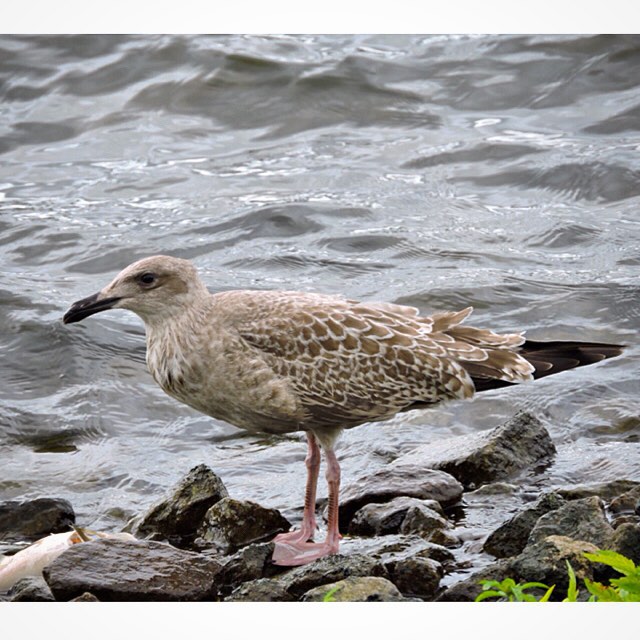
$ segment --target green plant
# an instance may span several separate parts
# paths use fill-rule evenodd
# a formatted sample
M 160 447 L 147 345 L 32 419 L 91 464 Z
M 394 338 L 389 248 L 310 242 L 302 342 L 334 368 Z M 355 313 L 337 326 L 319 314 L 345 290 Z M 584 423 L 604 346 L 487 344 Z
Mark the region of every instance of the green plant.
M 334 586 L 333 588 L 329 589 L 325 595 L 324 596 L 322 601 L 325 602 L 335 602 L 334 594 L 340 589 L 340 586 Z
M 477 596 L 475 601 L 479 602 L 489 598 L 495 598 L 499 600 L 513 602 L 546 602 L 553 591 L 555 585 L 550 587 L 544 584 L 537 582 L 529 582 L 522 584 L 516 583 L 512 578 L 506 578 L 502 581 L 490 580 L 485 580 L 481 581 L 483 591 Z M 537 597 L 530 593 L 525 592 L 531 589 L 546 589 L 545 593 L 541 597 Z
M 584 583 L 590 594 L 589 602 L 640 602 L 640 570 L 631 559 L 611 550 L 599 550 L 595 553 L 584 553 L 585 557 L 590 561 L 604 564 L 611 567 L 619 573 L 622 577 L 611 579 L 608 586 L 585 578 Z M 506 601 L 547 602 L 555 587 L 536 582 L 517 583 L 511 578 L 506 578 L 502 581 L 490 580 L 484 580 L 480 581 L 483 590 L 474 600 L 478 602 L 491 598 Z M 577 602 L 579 594 L 576 575 L 570 563 L 566 561 L 569 583 L 566 597 L 561 601 L 566 602 Z M 533 588 L 546 589 L 545 593 L 539 598 L 532 594 L 525 592 Z
M 579 591 L 577 588 L 577 581 L 575 572 L 567 559 L 566 564 L 569 577 L 569 584 L 567 592 L 567 597 L 562 600 L 562 602 L 577 602 Z
M 608 586 L 585 579 L 585 585 L 591 594 L 590 601 L 640 602 L 640 567 L 637 567 L 633 561 L 616 552 L 608 550 L 600 550 L 595 553 L 585 553 L 586 557 L 593 562 L 598 562 L 611 567 L 623 576 L 619 578 L 612 578 Z

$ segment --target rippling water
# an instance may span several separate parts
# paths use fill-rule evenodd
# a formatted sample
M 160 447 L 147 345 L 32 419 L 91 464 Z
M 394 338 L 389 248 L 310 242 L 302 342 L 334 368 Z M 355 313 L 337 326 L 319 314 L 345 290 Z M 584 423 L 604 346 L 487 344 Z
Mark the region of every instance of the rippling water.
M 179 405 L 156 388 L 144 365 L 143 327 L 134 315 L 116 311 L 67 328 L 59 320 L 71 302 L 99 289 L 132 260 L 159 252 L 193 259 L 212 290 L 235 288 L 292 288 L 414 304 L 426 311 L 475 306 L 474 323 L 500 330 L 528 329 L 530 338 L 624 342 L 631 346 L 622 358 L 523 386 L 346 432 L 340 452 L 345 482 L 424 442 L 497 425 L 522 408 L 543 417 L 560 451 L 551 468 L 519 478 L 513 494 L 472 499 L 461 520 L 470 553 L 478 547 L 483 536 L 534 490 L 623 477 L 640 480 L 640 435 L 637 332 L 639 322 L 640 198 L 640 38 L 591 36 L 499 37 L 475 36 L 161 36 L 0 37 L 0 350 L 0 500 L 60 495 L 72 501 L 82 525 L 113 530 L 151 503 L 192 466 L 205 461 L 221 475 L 234 497 L 254 499 L 298 518 L 302 499 L 305 447 L 298 435 L 282 439 L 250 436 Z

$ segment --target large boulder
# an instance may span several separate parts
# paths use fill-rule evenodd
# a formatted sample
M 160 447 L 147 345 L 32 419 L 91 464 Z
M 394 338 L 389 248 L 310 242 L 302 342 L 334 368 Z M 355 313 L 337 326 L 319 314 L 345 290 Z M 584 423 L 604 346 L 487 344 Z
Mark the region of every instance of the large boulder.
M 438 590 L 446 567 L 453 565 L 454 557 L 450 551 L 442 546 L 432 543 L 417 535 L 406 535 L 398 534 L 350 541 L 360 554 L 364 554 L 377 561 L 384 572 L 383 576 L 388 578 L 400 591 L 406 597 L 428 600 L 433 598 Z M 346 552 L 350 545 L 344 545 Z
M 449 528 L 450 526 L 443 516 L 440 504 L 432 500 L 420 500 L 416 498 L 402 496 L 385 503 L 372 503 L 365 505 L 357 511 L 350 523 L 348 531 L 350 535 L 373 536 L 387 535 L 399 533 L 407 519 L 414 519 L 416 511 L 423 513 L 434 520 L 434 528 Z
M 223 565 L 216 579 L 218 594 L 226 597 L 243 584 L 272 577 L 285 571 L 285 568 L 273 564 L 272 559 L 274 545 L 270 543 L 257 543 L 243 547 L 234 554 L 230 556 L 216 557 L 215 559 L 221 561 Z
M 275 580 L 266 578 L 262 578 L 246 582 L 237 587 L 231 594 L 224 599 L 225 602 L 286 602 L 293 601 L 296 599 L 289 594 L 285 587 Z
M 526 545 L 531 532 L 540 517 L 549 512 L 557 509 L 567 503 L 558 493 L 550 492 L 542 496 L 530 507 L 516 514 L 488 536 L 483 546 L 483 551 L 499 558 L 514 556 L 520 553 Z
M 378 560 L 369 556 L 360 554 L 334 555 L 323 557 L 309 564 L 293 568 L 276 579 L 293 598 L 298 599 L 313 588 L 337 582 L 348 577 L 361 577 L 370 576 L 387 577 L 386 571 Z
M 61 533 L 69 531 L 75 522 L 75 514 L 72 506 L 67 500 L 59 498 L 39 498 L 23 502 L 11 501 L 0 503 L 0 541 L 34 541 L 52 533 Z
M 583 556 L 585 552 L 594 553 L 598 550 L 594 544 L 560 535 L 550 535 L 532 544 L 527 545 L 521 554 L 508 562 L 508 570 L 502 577 L 512 577 L 518 582 L 540 582 L 549 586 L 555 585 L 551 600 L 560 601 L 566 596 L 569 583 L 569 576 L 567 566 L 568 561 L 576 575 L 578 585 L 582 585 L 585 578 L 592 580 L 600 577 L 596 572 L 596 565 Z
M 198 465 L 189 472 L 168 495 L 151 507 L 145 514 L 130 521 L 126 528 L 139 538 L 149 538 L 157 540 L 166 540 L 178 546 L 189 546 L 193 541 L 206 513 L 210 508 L 228 495 L 228 491 L 219 477 L 205 465 Z
M 555 454 L 556 449 L 547 430 L 535 416 L 525 412 L 520 412 L 504 424 L 496 428 L 469 435 L 458 436 L 437 441 L 420 447 L 398 458 L 391 466 L 404 468 L 409 467 L 429 468 L 443 471 L 453 476 L 468 489 L 509 477 L 533 465 L 549 460 Z
M 250 544 L 270 540 L 279 533 L 288 531 L 292 525 L 278 510 L 266 508 L 254 502 L 237 500 L 225 497 L 208 510 L 198 530 L 198 543 L 214 547 L 223 554 L 234 553 L 237 549 Z
M 531 545 L 541 541 L 550 535 L 563 536 L 576 540 L 586 541 L 600 548 L 606 548 L 610 547 L 614 531 L 608 522 L 604 509 L 604 503 L 596 496 L 571 501 L 560 507 L 541 516 L 537 521 L 530 533 L 527 544 Z
M 352 482 L 342 491 L 339 515 L 341 531 L 347 532 L 349 524 L 355 513 L 365 505 L 372 503 L 386 503 L 398 497 L 411 497 L 423 500 L 434 500 L 445 506 L 456 502 L 462 497 L 463 487 L 457 480 L 447 473 L 431 469 L 421 464 L 398 465 L 394 463 L 386 467 Z
M 638 566 L 640 566 L 640 524 L 636 523 L 623 523 L 615 529 L 611 543 L 611 549 L 623 555 L 631 560 Z
M 68 601 L 88 591 L 102 601 L 193 601 L 213 599 L 217 592 L 215 579 L 222 565 L 214 559 L 195 553 L 181 550 L 164 543 L 149 541 L 125 541 L 114 539 L 108 539 L 73 545 L 44 570 L 43 575 L 56 600 Z
M 314 588 L 304 594 L 301 601 L 308 602 L 397 602 L 406 600 L 394 584 L 382 577 L 350 577 L 343 580 Z

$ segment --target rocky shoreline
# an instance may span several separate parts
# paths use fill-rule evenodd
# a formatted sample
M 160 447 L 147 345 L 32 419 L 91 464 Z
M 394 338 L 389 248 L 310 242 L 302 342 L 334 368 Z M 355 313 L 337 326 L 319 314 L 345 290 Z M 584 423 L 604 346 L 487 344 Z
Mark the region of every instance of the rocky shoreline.
M 375 473 L 351 482 L 344 490 L 340 506 L 340 527 L 344 535 L 340 553 L 297 568 L 277 567 L 271 563 L 272 538 L 292 525 L 276 510 L 230 496 L 220 477 L 204 465 L 193 468 L 166 497 L 124 527 L 138 539 L 99 539 L 71 545 L 36 576 L 22 578 L 0 597 L 3 601 L 473 601 L 480 591 L 479 580 L 509 578 L 557 584 L 552 599 L 563 599 L 567 585 L 566 559 L 573 567 L 579 579 L 607 579 L 607 569 L 584 560 L 583 552 L 602 548 L 613 549 L 640 564 L 640 482 L 628 480 L 545 492 L 488 535 L 481 550 L 495 560 L 470 575 L 457 556 L 461 543 L 451 511 L 464 502 L 465 495 L 476 488 L 510 478 L 527 469 L 551 463 L 556 450 L 547 430 L 536 417 L 522 412 L 502 426 L 470 436 L 455 437 L 409 452 Z M 22 503 L 0 503 L 0 541 L 4 546 L 35 541 L 50 533 L 67 531 L 76 523 L 72 507 L 66 500 L 45 498 Z M 442 579 L 455 573 L 463 578 L 449 585 Z

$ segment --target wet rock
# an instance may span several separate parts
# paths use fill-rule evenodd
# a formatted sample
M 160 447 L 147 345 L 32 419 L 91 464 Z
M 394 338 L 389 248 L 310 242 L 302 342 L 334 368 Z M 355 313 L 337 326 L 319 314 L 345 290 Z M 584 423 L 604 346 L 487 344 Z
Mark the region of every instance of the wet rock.
M 221 564 L 213 559 L 191 552 L 181 550 L 164 543 L 149 541 L 126 542 L 114 539 L 108 539 L 73 545 L 44 570 L 44 577 L 56 599 L 66 601 L 77 597 L 86 592 L 92 593 L 101 601 L 193 601 L 211 599 L 216 592 L 215 580 Z
M 444 574 L 444 565 L 453 563 L 454 557 L 452 553 L 443 547 L 427 541 L 416 535 L 391 535 L 378 538 L 372 538 L 366 546 L 357 541 L 360 553 L 366 553 L 370 557 L 378 560 L 381 566 L 385 571 L 389 580 L 407 597 L 426 599 L 432 598 L 438 590 L 440 581 Z
M 391 466 L 417 465 L 422 468 L 429 468 L 441 470 L 453 476 L 467 488 L 474 488 L 480 485 L 506 478 L 530 466 L 547 460 L 555 454 L 556 450 L 548 432 L 536 417 L 526 412 L 520 412 L 510 420 L 497 428 L 473 434 L 444 439 L 421 447 L 397 459 Z
M 452 552 L 442 546 L 424 539 L 416 535 L 406 535 L 399 534 L 380 537 L 355 539 L 347 539 L 342 542 L 341 549 L 348 554 L 352 547 L 354 552 L 367 555 L 383 561 L 400 559 L 418 555 L 432 559 L 444 565 L 452 565 L 455 561 L 455 557 Z
M 511 483 L 498 481 L 500 482 L 494 482 L 480 486 L 472 492 L 473 496 L 503 496 L 516 494 L 520 488 L 519 485 Z
M 637 486 L 612 499 L 608 507 L 610 512 L 616 520 L 624 516 L 632 516 L 636 518 L 640 517 L 640 486 Z
M 99 602 L 99 599 L 94 595 L 88 592 L 86 592 L 71 600 L 73 602 Z
M 288 531 L 291 527 L 290 523 L 278 510 L 265 508 L 254 502 L 236 500 L 228 497 L 221 500 L 208 510 L 198 531 L 199 537 L 204 544 L 213 546 L 222 553 L 232 553 L 241 547 L 258 542 L 272 539 L 276 534 Z
M 11 501 L 0 503 L 0 540 L 6 541 L 19 540 L 34 541 L 51 533 L 62 533 L 70 530 L 75 521 L 75 514 L 72 506 L 67 500 L 59 498 L 40 498 L 23 502 Z
M 434 500 L 445 506 L 456 502 L 462 497 L 463 487 L 457 480 L 447 473 L 431 469 L 424 465 L 399 465 L 393 464 L 355 481 L 346 487 L 342 494 L 339 514 L 341 531 L 346 532 L 350 522 L 356 512 L 368 503 L 385 503 L 402 496 L 417 498 L 423 500 Z
M 11 601 L 16 602 L 47 602 L 56 601 L 48 585 L 42 577 L 28 577 L 20 580 L 11 588 L 8 595 Z
M 241 549 L 231 556 L 220 560 L 224 563 L 216 579 L 218 594 L 222 596 L 227 596 L 244 583 L 274 576 L 279 574 L 287 569 L 274 565 L 272 561 L 273 550 L 274 546 L 270 543 L 261 543 L 249 545 Z
M 476 597 L 482 592 L 482 587 L 480 583 L 483 580 L 501 580 L 510 576 L 509 560 L 501 559 L 494 563 L 475 572 L 468 577 L 452 585 L 444 590 L 436 597 L 436 601 L 443 602 L 474 602 Z
M 452 525 L 443 517 L 434 510 L 423 505 L 416 505 L 409 509 L 404 519 L 400 528 L 400 533 L 405 534 L 416 534 L 425 539 L 446 546 L 458 546 L 459 543 L 456 537 L 451 533 Z
M 393 583 L 381 577 L 350 577 L 343 580 L 312 589 L 303 595 L 302 601 L 309 602 L 321 602 L 325 601 L 336 602 L 387 602 L 404 601 L 405 599 Z
M 169 541 L 178 546 L 188 546 L 194 539 L 207 511 L 218 502 L 229 495 L 221 479 L 205 465 L 198 465 L 191 470 L 166 497 L 152 507 L 143 515 L 128 523 L 126 530 L 131 531 L 135 536 Z
M 246 582 L 233 591 L 232 594 L 224 599 L 225 602 L 274 602 L 293 601 L 294 599 L 288 592 L 285 587 L 275 580 L 266 578 L 262 578 L 248 582 Z
M 550 600 L 555 601 L 560 601 L 566 596 L 569 580 L 566 561 L 570 563 L 576 574 L 579 586 L 587 578 L 591 580 L 597 577 L 595 573 L 594 564 L 585 558 L 584 552 L 594 553 L 598 548 L 592 543 L 557 535 L 550 535 L 540 541 L 527 545 L 521 554 L 509 561 L 507 572 L 499 578 L 511 577 L 518 581 L 526 582 L 531 581 L 541 582 L 549 586 L 556 585 Z
M 624 514 L 615 516 L 611 523 L 612 527 L 616 529 L 623 524 L 633 524 L 640 523 L 640 517 L 635 515 L 627 514 Z
M 277 578 L 278 582 L 293 598 L 298 599 L 313 588 L 337 582 L 349 577 L 363 577 L 368 576 L 387 577 L 386 572 L 379 560 L 360 554 L 346 555 L 334 555 L 321 558 L 309 564 L 291 569 Z
M 640 566 L 640 524 L 636 523 L 626 523 L 620 525 L 615 531 L 613 535 L 610 548 L 630 559 L 638 566 Z
M 442 508 L 438 502 L 431 500 L 422 500 L 406 497 L 398 497 L 387 503 L 378 504 L 374 503 L 366 505 L 356 512 L 349 525 L 348 534 L 353 535 L 368 536 L 393 534 L 398 533 L 409 511 L 422 508 L 441 518 Z
M 413 556 L 385 561 L 382 565 L 388 570 L 389 578 L 404 595 L 427 599 L 434 597 L 439 587 L 444 571 L 442 565 L 429 557 L 423 557 L 417 554 Z
M 540 517 L 531 531 L 527 545 L 535 544 L 550 535 L 561 536 L 588 542 L 602 549 L 610 546 L 614 531 L 606 519 L 603 502 L 599 498 L 595 497 L 586 498 L 570 501 L 556 510 L 551 511 Z
M 517 514 L 510 519 L 489 535 L 483 546 L 483 551 L 499 558 L 514 556 L 520 553 L 527 543 L 530 533 L 540 517 L 549 512 L 557 509 L 566 504 L 566 500 L 556 493 L 551 492 L 544 495 L 533 505 Z
M 556 492 L 568 500 L 573 500 L 596 496 L 606 501 L 612 500 L 617 497 L 636 488 L 640 487 L 640 482 L 623 479 L 608 482 L 574 486 L 570 487 L 557 489 Z

